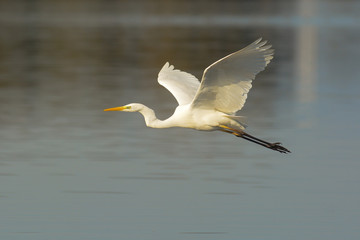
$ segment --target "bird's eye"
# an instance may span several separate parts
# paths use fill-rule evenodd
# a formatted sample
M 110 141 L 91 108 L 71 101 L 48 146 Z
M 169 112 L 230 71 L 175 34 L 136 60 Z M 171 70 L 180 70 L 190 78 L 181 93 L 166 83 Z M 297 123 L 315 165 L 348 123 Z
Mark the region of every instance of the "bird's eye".
M 126 109 L 131 109 L 131 106 L 126 106 Z

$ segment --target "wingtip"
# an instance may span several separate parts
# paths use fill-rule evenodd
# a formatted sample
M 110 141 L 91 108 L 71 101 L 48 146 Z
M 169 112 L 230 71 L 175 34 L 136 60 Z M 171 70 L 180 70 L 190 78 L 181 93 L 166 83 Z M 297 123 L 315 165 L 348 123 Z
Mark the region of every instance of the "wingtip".
M 172 67 L 173 66 L 169 64 L 171 63 L 167 62 L 163 65 L 162 70 L 164 70 Z
M 253 44 L 257 46 L 255 47 L 261 51 L 266 51 L 267 55 L 271 55 L 270 56 L 274 54 L 274 49 L 273 49 L 271 44 L 267 44 L 268 42 L 267 40 L 263 40 L 261 36 L 260 38 L 256 40 Z M 269 61 L 273 58 L 271 56 L 271 58 L 267 60 Z
M 265 45 L 269 42 L 267 40 L 263 40 L 263 39 L 264 38 L 260 37 L 251 44 L 248 46 L 253 46 L 260 49 L 265 50 L 269 49 L 269 48 L 272 46 L 270 45 Z M 270 46 L 270 47 L 267 47 L 269 46 Z M 265 48 L 267 49 L 264 49 Z

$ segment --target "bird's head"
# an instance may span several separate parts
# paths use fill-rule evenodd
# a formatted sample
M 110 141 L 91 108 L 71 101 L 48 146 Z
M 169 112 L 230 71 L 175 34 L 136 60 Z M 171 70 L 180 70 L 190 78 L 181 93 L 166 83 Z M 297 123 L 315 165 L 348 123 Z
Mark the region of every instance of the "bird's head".
M 142 104 L 134 103 L 130 103 L 132 104 L 128 104 L 124 106 L 116 107 L 112 108 L 104 109 L 104 111 L 116 111 L 133 112 L 137 112 L 142 110 L 143 109 L 143 105 Z

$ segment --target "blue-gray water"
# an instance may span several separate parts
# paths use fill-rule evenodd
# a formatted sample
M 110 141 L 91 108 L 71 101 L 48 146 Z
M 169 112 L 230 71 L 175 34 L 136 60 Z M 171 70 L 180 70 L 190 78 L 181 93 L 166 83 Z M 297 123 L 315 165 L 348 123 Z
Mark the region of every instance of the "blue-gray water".
M 38 1 L 3 1 L 0 5 L 0 202 L 0 239 L 125 239 L 129 240 L 208 239 L 284 239 L 359 239 L 360 209 L 360 126 L 359 13 L 360 7 L 358 1 L 277 1 L 271 5 L 268 1 L 223 1 L 175 2 L 159 1 L 103 2 L 93 1 L 56 1 L 49 3 Z M 216 60 L 249 44 L 260 36 L 269 41 L 276 50 L 274 61 L 255 80 L 244 109 L 239 113 L 248 117 L 249 133 L 271 141 L 280 141 L 294 153 L 284 155 L 220 132 L 200 132 L 184 129 L 148 129 L 140 114 L 103 112 L 104 108 L 113 107 L 133 102 L 141 102 L 155 109 L 160 119 L 171 115 L 177 102 L 156 80 L 158 71 L 166 61 L 200 78 L 203 69 Z

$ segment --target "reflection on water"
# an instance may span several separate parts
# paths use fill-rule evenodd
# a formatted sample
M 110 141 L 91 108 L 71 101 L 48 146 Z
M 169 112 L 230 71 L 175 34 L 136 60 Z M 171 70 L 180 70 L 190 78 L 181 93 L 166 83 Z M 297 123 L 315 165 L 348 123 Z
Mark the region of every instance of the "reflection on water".
M 1 238 L 9 239 L 62 239 L 65 233 L 67 239 L 169 239 L 177 238 L 236 239 L 357 239 L 360 216 L 358 187 L 359 183 L 358 141 L 360 116 L 358 111 L 360 86 L 358 64 L 359 50 L 357 46 L 359 41 L 356 10 L 360 7 L 354 0 L 344 4 L 334 1 L 257 1 L 202 1 L 198 3 L 157 1 L 110 2 L 105 4 L 94 0 L 85 2 L 55 1 L 51 4 L 40 1 L 10 1 L 0 3 L 0 108 L 0 174 Z M 274 61 L 258 76 L 241 115 L 248 116 L 249 132 L 269 140 L 282 142 L 294 152 L 285 156 L 221 133 L 207 133 L 184 129 L 148 129 L 139 114 L 103 113 L 102 109 L 132 102 L 142 102 L 155 109 L 159 118 L 169 117 L 176 105 L 175 99 L 156 82 L 157 72 L 166 61 L 200 78 L 204 68 L 214 61 L 252 42 L 260 36 L 270 41 L 276 50 Z

